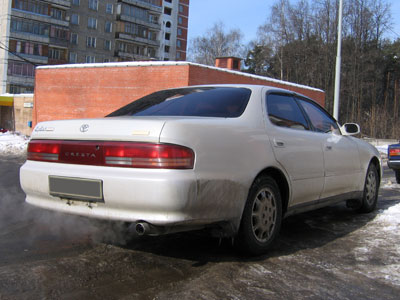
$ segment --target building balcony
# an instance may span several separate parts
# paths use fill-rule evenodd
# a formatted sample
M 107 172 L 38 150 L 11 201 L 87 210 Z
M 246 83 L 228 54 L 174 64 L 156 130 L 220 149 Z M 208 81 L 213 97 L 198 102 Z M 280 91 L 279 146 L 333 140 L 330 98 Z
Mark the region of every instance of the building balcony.
M 125 33 L 116 32 L 116 39 L 124 40 L 138 43 L 144 45 L 151 45 L 156 47 L 160 47 L 160 41 L 155 40 L 151 40 L 139 37 Z
M 124 61 L 144 61 L 155 60 L 159 60 L 159 58 L 158 57 L 154 57 L 143 55 L 131 53 L 120 51 L 115 51 L 115 57 L 122 59 Z
M 121 14 L 120 14 L 118 15 L 117 16 L 117 20 L 119 20 L 137 24 L 145 26 L 157 31 L 160 31 L 161 29 L 161 25 L 157 23 L 153 23 L 149 21 L 145 21 L 141 19 L 125 15 Z
M 54 46 L 64 48 L 68 48 L 69 42 L 69 41 L 64 39 L 54 38 L 51 37 L 49 40 L 49 44 L 50 46 Z
M 68 27 L 69 25 L 69 21 L 61 20 L 50 17 L 52 16 L 38 14 L 27 11 L 20 10 L 16 9 L 12 9 L 11 15 L 17 17 L 25 19 L 27 19 L 39 22 L 51 24 L 61 26 Z
M 30 54 L 17 53 L 18 56 L 14 55 L 14 53 L 10 53 L 9 56 L 10 59 L 18 61 L 24 61 L 19 57 L 21 57 L 35 64 L 47 64 L 48 62 L 48 58 L 47 56 L 29 55 Z
M 48 0 L 45 2 L 49 2 L 49 3 L 58 5 L 63 6 L 67 8 L 70 8 L 71 6 L 71 1 L 69 0 Z
M 18 32 L 10 32 L 10 38 L 12 38 L 18 40 L 28 40 L 33 42 L 37 42 L 45 44 L 48 44 L 50 40 L 51 39 L 47 36 L 31 34 L 32 33 Z
M 152 1 L 140 0 L 120 0 L 117 2 L 121 2 L 133 5 L 144 8 L 156 13 L 161 14 L 162 12 L 162 6 L 155 5 L 150 3 Z
M 63 59 L 53 59 L 49 58 L 48 60 L 48 64 L 50 65 L 54 65 L 67 64 L 68 62 L 67 60 Z
M 11 75 L 7 75 L 7 84 L 20 85 L 29 86 L 33 87 L 34 85 L 34 77 L 22 76 Z

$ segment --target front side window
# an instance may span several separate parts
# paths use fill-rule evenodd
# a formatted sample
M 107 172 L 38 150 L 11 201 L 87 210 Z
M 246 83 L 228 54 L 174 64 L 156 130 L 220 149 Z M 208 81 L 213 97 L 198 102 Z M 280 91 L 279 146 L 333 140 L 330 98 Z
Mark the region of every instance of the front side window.
M 297 99 L 305 111 L 315 131 L 327 133 L 332 132 L 339 133 L 339 129 L 337 124 L 335 120 L 326 112 L 321 108 L 315 104 L 309 101 L 302 99 Z
M 118 116 L 186 116 L 207 117 L 236 118 L 243 114 L 252 92 L 248 89 L 244 88 L 206 87 L 201 88 L 188 88 L 167 90 L 156 92 L 133 102 L 110 114 L 109 117 Z
M 274 124 L 281 127 L 285 127 L 293 129 L 309 130 L 308 124 L 300 108 L 291 95 L 279 94 L 272 94 L 267 95 L 267 108 L 269 120 Z

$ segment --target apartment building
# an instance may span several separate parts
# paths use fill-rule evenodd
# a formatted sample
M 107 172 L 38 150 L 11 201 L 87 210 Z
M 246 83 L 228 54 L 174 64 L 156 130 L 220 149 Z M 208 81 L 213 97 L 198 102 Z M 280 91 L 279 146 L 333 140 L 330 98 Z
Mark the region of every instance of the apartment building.
M 69 23 L 67 20 L 67 12 L 70 6 L 70 1 L 64 0 L 43 1 L 29 0 L 1 0 L 0 27 L 0 63 L 1 89 L 2 93 L 6 92 L 13 93 L 32 93 L 34 82 L 35 66 L 49 64 L 62 64 L 67 62 L 67 57 L 69 41 Z
M 35 66 L 54 64 L 116 62 L 122 61 L 175 60 L 186 60 L 187 36 L 189 8 L 189 0 L 36 0 L 0 0 L 0 67 L 1 93 L 32 93 L 34 85 Z

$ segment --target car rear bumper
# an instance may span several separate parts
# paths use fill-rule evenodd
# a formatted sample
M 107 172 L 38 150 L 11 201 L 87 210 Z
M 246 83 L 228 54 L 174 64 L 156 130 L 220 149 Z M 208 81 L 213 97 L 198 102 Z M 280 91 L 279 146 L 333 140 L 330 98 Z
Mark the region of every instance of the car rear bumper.
M 388 160 L 388 162 L 387 163 L 389 168 L 396 170 L 400 170 L 400 160 Z
M 115 220 L 131 222 L 145 221 L 160 226 L 191 223 L 209 223 L 213 221 L 205 215 L 200 215 L 196 204 L 197 194 L 196 176 L 193 170 L 155 170 L 74 165 L 28 161 L 20 168 L 20 178 L 21 186 L 26 194 L 26 201 L 33 205 L 52 210 L 85 216 L 111 220 Z M 49 188 L 49 176 L 53 176 L 101 180 L 103 188 L 104 202 L 98 202 L 80 201 L 51 196 Z

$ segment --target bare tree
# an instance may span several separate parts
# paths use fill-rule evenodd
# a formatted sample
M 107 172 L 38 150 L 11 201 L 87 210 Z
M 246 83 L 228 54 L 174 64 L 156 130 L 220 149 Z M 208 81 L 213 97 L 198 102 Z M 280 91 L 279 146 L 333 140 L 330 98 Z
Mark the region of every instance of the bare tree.
M 189 49 L 189 60 L 199 63 L 209 65 L 214 65 L 216 57 L 229 56 L 245 57 L 246 49 L 242 42 L 243 35 L 239 29 L 232 29 L 226 32 L 223 23 L 220 22 L 215 24 L 203 35 L 192 40 Z

